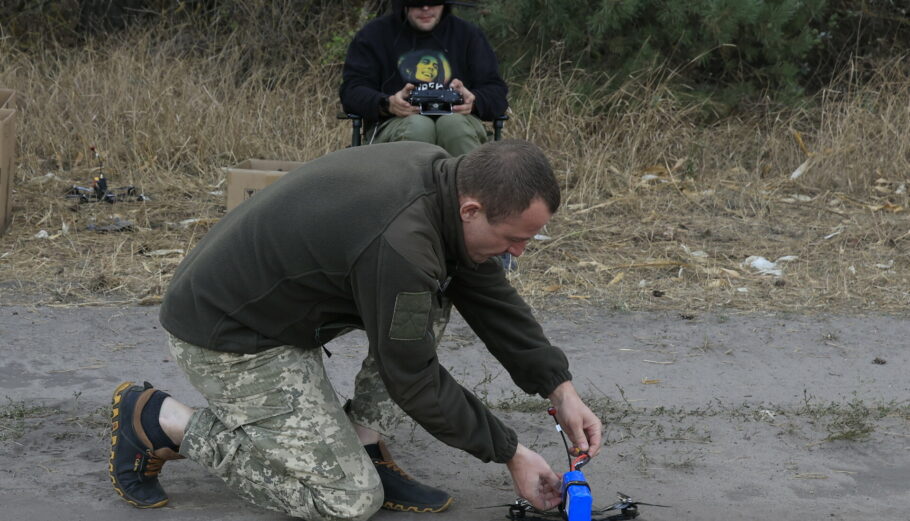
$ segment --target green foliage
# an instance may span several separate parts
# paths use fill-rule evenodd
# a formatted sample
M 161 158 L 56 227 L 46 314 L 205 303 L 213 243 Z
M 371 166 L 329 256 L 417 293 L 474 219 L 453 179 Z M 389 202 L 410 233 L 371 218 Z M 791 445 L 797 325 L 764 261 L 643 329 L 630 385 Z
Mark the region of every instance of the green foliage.
M 818 26 L 821 44 L 814 49 L 808 58 L 813 70 L 807 85 L 811 88 L 826 87 L 835 72 L 843 68 L 848 61 L 870 61 L 874 64 L 910 53 L 910 4 L 904 0 L 830 0 L 829 13 Z M 876 69 L 875 64 L 864 71 L 855 71 L 861 74 Z M 855 79 L 866 81 L 869 75 Z
M 4 36 L 12 37 L 21 45 L 26 47 L 52 42 L 66 46 L 81 44 L 88 36 L 109 31 L 122 30 L 132 23 L 187 10 L 188 4 L 200 9 L 202 2 L 196 1 L 156 0 L 121 0 L 117 2 L 106 0 L 12 0 L 0 3 L 0 29 Z
M 607 72 L 618 85 L 631 75 L 662 66 L 671 72 L 674 82 L 699 92 L 728 94 L 734 97 L 756 94 L 773 88 L 783 100 L 798 97 L 802 92 L 801 81 L 808 72 L 806 57 L 821 43 L 816 23 L 826 12 L 827 0 L 694 0 L 687 2 L 668 0 L 569 0 L 558 2 L 543 0 L 492 0 L 482 23 L 498 44 L 498 51 L 505 62 L 513 64 L 517 73 L 528 70 L 530 58 L 555 45 L 562 46 L 564 59 L 576 67 Z
M 329 0 L 123 0 L 116 2 L 106 0 L 14 0 L 0 3 L 0 37 L 9 37 L 16 46 L 26 50 L 51 45 L 77 47 L 87 42 L 137 33 L 154 26 L 165 28 L 164 33 L 179 39 L 182 50 L 193 53 L 215 54 L 231 42 L 242 41 L 249 69 L 268 67 L 279 69 L 302 57 L 310 63 L 341 63 L 348 43 L 354 32 L 376 10 L 371 0 L 345 3 L 343 7 Z
M 363 7 L 358 10 L 358 15 L 355 22 L 339 29 L 331 37 L 323 46 L 323 54 L 321 60 L 323 64 L 343 64 L 349 46 L 357 30 L 368 22 L 373 14 L 370 9 Z
M 576 68 L 608 74 L 608 90 L 618 88 L 632 78 L 646 78 L 671 84 L 681 98 L 700 103 L 711 100 L 712 110 L 765 96 L 780 102 L 800 101 L 804 93 L 828 86 L 848 61 L 857 59 L 880 60 L 910 52 L 910 6 L 901 0 L 694 0 L 687 2 L 668 0 L 489 0 L 480 20 L 493 41 L 510 77 L 528 75 L 541 55 L 558 53 L 557 69 Z M 653 71 L 659 71 L 662 77 L 653 78 Z
M 496 48 L 508 81 L 515 85 L 532 73 L 563 74 L 570 69 L 583 69 L 592 81 L 577 92 L 581 100 L 608 95 L 632 78 L 642 83 L 669 85 L 681 101 L 703 105 L 714 111 L 761 98 L 783 101 L 801 100 L 804 92 L 826 87 L 847 62 L 858 58 L 874 60 L 910 52 L 910 7 L 905 0 L 690 0 L 477 0 L 478 8 L 456 7 L 457 14 L 482 25 Z M 315 65 L 341 65 L 351 36 L 371 17 L 388 9 L 391 0 L 358 0 L 347 2 L 316 0 L 11 0 L 0 3 L 0 37 L 21 50 L 38 50 L 56 45 L 72 47 L 158 25 L 177 41 L 176 51 L 212 55 L 233 43 L 241 42 L 247 70 L 283 69 L 290 62 L 298 69 Z

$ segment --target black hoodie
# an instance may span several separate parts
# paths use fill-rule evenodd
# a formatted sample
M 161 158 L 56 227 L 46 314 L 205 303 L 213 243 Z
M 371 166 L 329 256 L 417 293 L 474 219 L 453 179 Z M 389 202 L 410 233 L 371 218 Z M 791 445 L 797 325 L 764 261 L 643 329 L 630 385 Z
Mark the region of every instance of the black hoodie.
M 369 122 L 380 121 L 379 103 L 383 95 L 391 95 L 402 89 L 406 83 L 413 83 L 419 88 L 446 88 L 452 79 L 460 79 L 475 96 L 473 114 L 484 120 L 490 120 L 505 113 L 507 106 L 507 86 L 500 76 L 495 55 L 488 41 L 480 28 L 450 13 L 450 6 L 446 5 L 439 24 L 430 33 L 415 30 L 406 19 L 401 2 L 396 2 L 392 12 L 370 22 L 356 34 L 348 50 L 344 68 L 340 96 L 344 111 L 361 115 Z M 417 73 L 419 62 L 423 62 L 423 73 L 437 72 L 433 79 Z

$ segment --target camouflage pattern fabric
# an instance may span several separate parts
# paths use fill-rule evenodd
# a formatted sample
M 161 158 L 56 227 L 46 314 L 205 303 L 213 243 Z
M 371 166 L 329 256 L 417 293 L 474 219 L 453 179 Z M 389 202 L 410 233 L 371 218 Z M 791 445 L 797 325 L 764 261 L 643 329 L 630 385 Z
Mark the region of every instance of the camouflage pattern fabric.
M 380 433 L 387 438 L 404 417 L 404 413 L 389 396 L 379 374 L 374 358 L 368 355 L 363 362 L 361 369 L 355 378 L 354 395 L 346 407 L 351 422 L 371 429 Z M 433 310 L 430 317 L 431 327 L 437 346 L 443 335 L 449 320 L 452 306 L 451 301 L 444 297 L 439 296 L 442 302 L 441 306 Z
M 240 354 L 215 351 L 192 345 L 169 334 L 170 351 L 192 385 L 208 400 L 209 407 L 195 410 L 186 429 L 179 453 L 205 467 L 224 480 L 233 491 L 255 505 L 311 521 L 366 520 L 379 510 L 384 500 L 383 488 L 373 464 L 356 435 L 352 422 L 388 436 L 405 415 L 389 396 L 372 356 L 367 355 L 355 379 L 354 396 L 344 411 L 325 372 L 321 350 L 281 346 L 254 354 Z M 432 332 L 438 345 L 451 314 L 451 302 L 440 296 L 443 302 L 430 317 Z
M 381 433 L 384 438 L 388 438 L 404 417 L 404 413 L 390 397 L 379 375 L 374 358 L 368 355 L 363 361 L 361 369 L 355 377 L 354 390 L 354 395 L 345 408 L 351 422 Z
M 208 400 L 210 407 L 196 410 L 188 424 L 180 452 L 222 478 L 233 491 L 255 505 L 312 521 L 327 520 L 366 520 L 383 504 L 383 489 L 377 473 L 342 408 L 324 370 L 321 351 L 282 346 L 251 355 L 218 352 L 189 344 L 170 336 L 171 352 L 192 383 Z

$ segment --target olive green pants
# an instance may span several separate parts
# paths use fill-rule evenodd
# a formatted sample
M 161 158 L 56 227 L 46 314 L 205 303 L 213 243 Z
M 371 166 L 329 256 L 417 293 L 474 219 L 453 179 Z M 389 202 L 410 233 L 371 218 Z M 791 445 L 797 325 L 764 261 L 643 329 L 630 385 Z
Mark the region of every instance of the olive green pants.
M 371 142 L 378 143 L 405 141 L 420 141 L 439 145 L 453 156 L 459 156 L 467 153 L 487 141 L 486 131 L 480 119 L 472 115 L 451 114 L 440 116 L 430 116 L 414 115 L 403 118 L 398 117 L 390 119 L 380 124 L 377 135 Z

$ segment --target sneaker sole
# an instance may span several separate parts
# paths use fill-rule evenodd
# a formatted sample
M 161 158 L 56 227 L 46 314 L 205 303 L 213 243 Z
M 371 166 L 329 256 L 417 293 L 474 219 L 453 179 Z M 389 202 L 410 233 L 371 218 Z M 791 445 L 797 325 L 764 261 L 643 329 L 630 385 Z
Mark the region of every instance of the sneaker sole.
M 436 508 L 428 507 L 407 506 L 389 501 L 384 502 L 381 508 L 394 511 L 418 513 L 439 513 L 448 509 L 454 501 L 454 498 L 450 498 L 441 506 Z
M 143 504 L 128 496 L 118 482 L 114 468 L 115 453 L 117 448 L 119 427 L 121 419 L 120 408 L 123 393 L 135 384 L 132 382 L 124 382 L 117 387 L 113 394 L 111 412 L 111 448 L 109 458 L 109 475 L 112 483 L 115 490 L 122 499 L 134 507 L 142 509 L 159 508 L 165 506 L 168 502 L 167 498 L 156 503 L 150 504 Z

